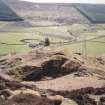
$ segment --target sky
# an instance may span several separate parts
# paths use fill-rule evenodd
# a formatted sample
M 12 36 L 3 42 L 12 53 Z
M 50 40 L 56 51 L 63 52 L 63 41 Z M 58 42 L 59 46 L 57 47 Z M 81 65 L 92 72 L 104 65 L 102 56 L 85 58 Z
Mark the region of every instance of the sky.
M 96 3 L 94 4 L 102 3 L 100 4 L 104 3 L 105 5 L 105 0 L 23 0 L 23 1 L 36 2 L 43 3 L 41 2 L 46 3 L 46 2 L 51 3 L 55 3 L 53 2 L 58 3 Z

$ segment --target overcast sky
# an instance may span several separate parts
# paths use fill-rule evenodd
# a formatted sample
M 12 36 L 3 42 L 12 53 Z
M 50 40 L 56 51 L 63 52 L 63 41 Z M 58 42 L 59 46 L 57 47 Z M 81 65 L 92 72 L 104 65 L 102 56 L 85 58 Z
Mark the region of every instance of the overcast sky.
M 105 0 L 25 0 L 23 1 L 36 2 L 45 2 L 45 3 L 47 2 L 52 3 L 50 2 L 54 3 L 52 2 L 61 3 L 104 3 L 105 5 Z

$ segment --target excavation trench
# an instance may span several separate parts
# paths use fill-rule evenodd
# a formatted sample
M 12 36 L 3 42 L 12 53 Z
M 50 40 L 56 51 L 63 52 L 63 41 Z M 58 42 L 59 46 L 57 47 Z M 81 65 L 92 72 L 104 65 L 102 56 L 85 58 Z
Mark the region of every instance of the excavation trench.
M 23 77 L 23 80 L 28 81 L 40 81 L 42 79 L 47 78 L 45 77 L 52 79 L 62 76 L 67 74 L 68 73 L 63 73 L 61 69 L 61 66 L 65 63 L 66 59 L 62 59 L 64 60 L 52 60 L 44 62 L 41 66 L 41 67 L 36 69 L 36 68 L 32 70 L 33 71 L 27 74 Z
M 67 75 L 75 72 L 79 72 L 84 71 L 84 68 L 82 68 L 81 63 L 75 60 L 70 60 L 70 61 L 66 58 L 63 57 L 59 59 L 51 59 L 42 63 L 40 67 L 34 66 L 30 66 L 26 65 L 22 67 L 16 68 L 15 70 L 11 70 L 9 73 L 9 75 L 13 75 L 18 79 L 22 80 L 23 81 L 37 81 L 44 80 L 53 79 Z

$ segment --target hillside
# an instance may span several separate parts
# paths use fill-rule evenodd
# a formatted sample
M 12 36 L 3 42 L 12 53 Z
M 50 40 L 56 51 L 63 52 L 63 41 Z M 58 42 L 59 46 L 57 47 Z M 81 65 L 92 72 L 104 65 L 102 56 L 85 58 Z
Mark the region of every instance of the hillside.
M 103 10 L 105 9 L 105 5 L 99 4 L 65 4 L 54 4 L 56 3 L 50 4 L 51 3 L 47 4 L 33 3 L 24 1 L 14 0 L 0 0 L 0 18 L 1 20 L 5 20 L 10 21 L 9 17 L 10 18 L 11 16 L 11 20 L 16 20 L 14 21 L 21 20 L 25 20 L 22 24 L 18 23 L 17 23 L 13 25 L 28 26 L 42 26 L 46 23 L 45 27 L 46 26 L 53 26 L 58 25 L 56 26 L 63 25 L 70 25 L 75 23 L 75 24 L 79 23 L 83 24 L 88 23 L 86 24 L 93 23 L 103 23 L 105 22 L 104 18 L 105 12 Z
M 86 17 L 93 23 L 105 23 L 105 10 L 104 12 L 105 8 L 105 4 L 95 4 L 91 5 L 87 4 L 82 5 L 84 4 L 78 4 L 76 7 L 77 10 L 81 12 L 80 13 L 84 15 Z
M 69 24 L 67 25 L 74 23 L 89 23 L 89 21 L 74 8 L 72 4 L 68 5 L 70 6 L 66 6 L 63 4 L 39 4 L 22 1 L 10 0 L 7 1 L 5 0 L 3 1 L 7 2 L 10 7 L 20 16 L 26 20 L 33 24 L 36 22 L 39 22 L 44 21 L 46 24 L 46 22 L 50 22 L 50 25 L 60 25 Z
M 0 21 L 22 21 L 23 19 L 14 12 L 7 4 L 8 3 L 3 2 L 5 1 L 0 0 Z

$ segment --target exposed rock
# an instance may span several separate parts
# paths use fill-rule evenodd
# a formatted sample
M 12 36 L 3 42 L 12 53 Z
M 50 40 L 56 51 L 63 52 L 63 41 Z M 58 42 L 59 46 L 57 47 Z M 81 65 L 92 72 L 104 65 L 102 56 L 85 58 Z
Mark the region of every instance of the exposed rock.
M 75 101 L 65 98 L 62 100 L 62 101 L 61 105 L 78 105 Z
M 36 96 L 40 96 L 40 93 L 37 91 L 30 89 L 23 88 L 23 89 L 12 91 L 10 91 L 12 95 L 8 98 L 10 99 L 12 98 L 16 95 L 21 94 L 31 94 Z
M 56 96 L 47 96 L 48 98 L 49 99 L 56 102 L 56 105 L 60 105 L 62 102 L 64 98 L 65 97 L 58 95 L 54 95 Z
M 65 62 L 63 66 L 62 64 L 62 68 L 65 72 L 69 73 L 76 72 L 82 70 L 84 70 L 84 68 L 82 68 L 82 63 L 77 60 L 71 59 L 72 60 L 68 60 L 66 63 Z

